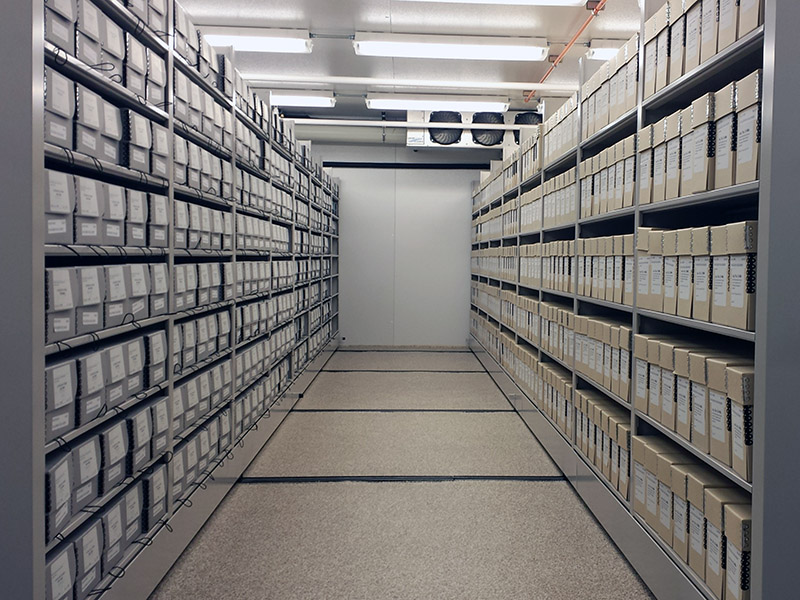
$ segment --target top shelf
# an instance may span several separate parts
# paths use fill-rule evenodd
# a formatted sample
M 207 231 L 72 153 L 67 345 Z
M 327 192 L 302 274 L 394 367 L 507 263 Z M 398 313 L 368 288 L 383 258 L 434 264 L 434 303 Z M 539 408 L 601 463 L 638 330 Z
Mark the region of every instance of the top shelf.
M 202 89 L 209 94 L 220 104 L 227 109 L 230 109 L 233 101 L 222 92 L 207 79 L 205 78 L 181 56 L 177 53 L 173 53 L 174 59 L 174 66 L 178 69 Z

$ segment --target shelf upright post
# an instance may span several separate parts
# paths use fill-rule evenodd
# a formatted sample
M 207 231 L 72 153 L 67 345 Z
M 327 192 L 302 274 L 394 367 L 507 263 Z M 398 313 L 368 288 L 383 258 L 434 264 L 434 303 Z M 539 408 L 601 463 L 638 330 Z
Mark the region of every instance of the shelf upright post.
M 795 401 L 797 358 L 796 346 L 800 320 L 796 305 L 800 292 L 795 258 L 800 250 L 797 229 L 800 222 L 800 205 L 796 200 L 797 177 L 796 157 L 800 126 L 797 116 L 797 99 L 800 95 L 800 82 L 795 75 L 800 46 L 796 25 L 800 17 L 800 3 L 768 0 L 765 4 L 764 54 L 759 224 L 756 334 L 755 353 L 756 367 L 754 413 L 752 588 L 752 599 L 787 597 L 797 584 L 797 560 L 791 549 L 795 546 L 800 527 L 794 500 L 800 492 L 796 463 L 800 450 L 797 425 L 800 420 L 800 405 Z
M 0 37 L 0 53 L 8 59 L 9 85 L 0 86 L 0 105 L 4 107 L 0 126 L 0 138 L 15 146 L 3 152 L 2 175 L 4 196 L 0 229 L 0 277 L 5 284 L 0 295 L 0 330 L 4 339 L 0 349 L 0 374 L 9 417 L 0 421 L 0 477 L 5 492 L 0 494 L 0 556 L 3 562 L 0 587 L 7 598 L 44 598 L 44 477 L 44 266 L 44 176 L 43 117 L 44 95 L 43 6 L 41 2 L 13 2 L 4 8 Z
M 577 126 L 576 171 L 576 203 L 574 216 L 575 222 L 573 240 L 573 251 L 571 261 L 573 272 L 571 276 L 572 282 L 573 316 L 577 317 L 579 311 L 577 298 L 578 286 L 578 256 L 577 252 L 581 231 L 580 220 L 582 199 L 581 194 L 581 176 L 580 167 L 582 160 L 582 151 L 581 147 L 583 126 L 582 92 L 586 77 L 586 69 L 585 58 L 581 57 L 579 61 L 577 101 L 577 113 L 578 121 Z M 573 408 L 572 413 L 567 417 L 572 419 L 572 437 L 571 442 L 574 450 L 578 453 L 577 442 L 577 416 L 574 407 L 578 381 L 575 365 L 575 333 L 572 329 L 573 342 L 572 369 L 572 390 L 573 394 L 572 403 Z

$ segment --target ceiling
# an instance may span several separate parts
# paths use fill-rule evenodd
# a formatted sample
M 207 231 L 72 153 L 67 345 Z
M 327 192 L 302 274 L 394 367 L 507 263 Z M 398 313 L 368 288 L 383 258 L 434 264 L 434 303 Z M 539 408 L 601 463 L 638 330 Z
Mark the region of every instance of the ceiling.
M 236 66 L 245 77 L 266 74 L 272 77 L 357 77 L 458 82 L 538 82 L 551 65 L 547 62 L 404 59 L 357 56 L 348 37 L 357 32 L 374 32 L 546 38 L 550 45 L 550 53 L 556 56 L 591 13 L 584 7 L 535 7 L 384 0 L 209 0 L 180 0 L 197 26 L 230 26 L 308 29 L 315 38 L 312 54 L 275 54 L 238 52 L 235 57 Z M 564 60 L 547 79 L 548 83 L 577 85 L 578 79 L 578 59 L 586 54 L 585 44 L 593 39 L 626 40 L 639 31 L 640 15 L 638 0 L 608 0 L 605 8 L 590 25 Z M 363 98 L 367 92 L 385 92 L 393 89 L 372 84 L 302 83 L 281 82 L 268 84 L 273 88 L 334 90 L 338 105 L 332 109 L 286 109 L 287 116 L 315 116 L 327 118 L 380 118 L 379 113 L 365 109 Z M 527 109 L 521 90 L 480 90 L 466 88 L 438 90 L 450 94 L 464 93 L 508 96 L 512 101 L 511 109 Z M 438 93 L 436 89 L 414 90 L 403 88 L 404 93 Z M 599 62 L 587 61 L 587 70 L 592 71 L 600 66 Z M 386 115 L 390 119 L 405 119 L 404 113 Z

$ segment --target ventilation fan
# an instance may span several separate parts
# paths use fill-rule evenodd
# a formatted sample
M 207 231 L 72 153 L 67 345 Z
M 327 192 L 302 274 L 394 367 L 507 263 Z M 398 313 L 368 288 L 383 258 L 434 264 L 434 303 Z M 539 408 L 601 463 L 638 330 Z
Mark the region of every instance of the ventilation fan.
M 472 138 L 475 143 L 482 146 L 495 146 L 502 143 L 505 132 L 504 130 L 490 130 L 472 129 Z M 493 124 L 502 125 L 504 121 L 503 113 L 485 112 L 475 112 L 472 119 L 473 124 Z
M 537 112 L 523 112 L 516 114 L 514 121 L 515 125 L 538 125 L 542 123 L 542 115 Z M 520 144 L 520 130 L 515 130 L 514 135 L 515 143 Z
M 463 129 L 453 129 L 429 128 L 430 137 L 433 142 L 442 145 L 450 145 L 460 143 Z M 462 123 L 462 118 L 460 112 L 448 111 L 435 111 L 430 114 L 429 123 Z

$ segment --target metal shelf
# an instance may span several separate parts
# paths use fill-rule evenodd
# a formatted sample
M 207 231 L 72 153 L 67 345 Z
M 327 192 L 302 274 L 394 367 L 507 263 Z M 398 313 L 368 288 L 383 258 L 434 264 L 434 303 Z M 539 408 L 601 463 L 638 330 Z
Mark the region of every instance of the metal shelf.
M 633 313 L 633 307 L 614 302 L 592 298 L 581 295 L 576 295 L 577 300 L 580 302 L 594 305 L 629 313 Z
M 539 290 L 544 293 L 559 296 L 568 300 L 573 300 L 576 294 L 569 292 L 565 292 L 544 287 L 539 288 Z
M 717 75 L 725 76 L 744 59 L 762 50 L 764 41 L 764 25 L 758 28 L 683 76 L 653 95 L 643 100 L 642 107 L 645 113 L 668 105 L 673 102 L 681 101 L 685 104 L 690 103 L 704 92 L 716 91 L 721 86 L 714 82 Z M 713 83 L 712 88 L 707 87 Z
M 547 165 L 542 170 L 543 173 L 548 173 L 554 171 L 562 172 L 568 169 L 571 163 L 575 163 L 577 158 L 577 153 L 578 147 L 575 146 Z
M 148 400 L 159 393 L 167 391 L 167 381 L 163 382 L 137 394 L 114 408 L 108 409 L 106 413 L 92 420 L 45 445 L 45 453 L 46 455 L 65 447 L 69 447 L 70 443 L 82 437 L 86 434 L 93 431 L 99 426 L 117 417 L 129 409 Z
M 227 300 L 203 305 L 183 310 L 177 311 L 172 314 L 175 320 L 178 321 L 182 319 L 187 319 L 222 309 L 233 305 L 233 300 Z
M 174 435 L 173 438 L 174 443 L 180 443 L 187 440 L 195 433 L 201 429 L 224 409 L 230 406 L 233 398 L 229 397 L 210 409 L 207 413 L 199 417 L 197 421 L 179 433 Z
M 556 225 L 541 229 L 541 233 L 551 233 L 557 231 L 573 228 L 576 226 L 576 222 L 572 220 L 572 222 L 564 224 Z
M 264 181 L 268 182 L 273 181 L 271 175 L 260 167 L 245 160 L 237 155 L 236 162 L 237 167 L 242 169 L 254 176 Z
M 129 33 L 132 33 L 140 41 L 161 56 L 165 56 L 169 51 L 169 47 L 167 43 L 159 37 L 157 33 L 142 24 L 141 19 L 133 14 L 117 0 L 96 0 L 95 3 L 103 12 Z
M 168 186 L 168 181 L 160 177 L 133 170 L 125 167 L 102 161 L 76 151 L 65 149 L 49 143 L 44 143 L 45 166 L 74 173 L 80 175 L 87 175 L 97 179 L 114 183 L 120 183 L 126 187 L 150 189 L 165 193 Z
M 571 372 L 574 372 L 574 367 L 569 365 L 567 362 L 554 356 L 550 351 L 545 349 L 541 345 L 538 346 L 541 353 L 567 370 Z
M 80 245 L 44 244 L 45 256 L 50 257 L 95 257 L 106 258 L 129 257 L 165 257 L 168 253 L 168 248 L 144 247 L 131 247 L 96 245 Z
M 520 189 L 530 186 L 532 188 L 536 187 L 536 186 L 541 184 L 542 174 L 541 170 L 535 173 L 520 183 Z
M 192 249 L 176 248 L 174 251 L 174 257 L 203 258 L 210 258 L 214 257 L 225 258 L 229 258 L 233 255 L 231 250 L 205 249 L 198 248 Z
M 585 225 L 611 221 L 624 218 L 635 214 L 636 207 L 626 207 L 606 213 L 578 219 L 578 225 Z
M 45 346 L 45 356 L 49 356 L 60 352 L 77 349 L 83 346 L 112 338 L 116 336 L 162 324 L 168 322 L 168 316 L 162 315 L 95 332 L 52 343 Z
M 228 348 L 204 359 L 203 360 L 174 373 L 174 382 L 176 383 L 185 379 L 205 368 L 232 355 L 233 350 L 230 346 Z
M 269 141 L 269 135 L 248 115 L 237 106 L 235 109 L 235 115 L 241 122 L 264 141 Z
M 231 151 L 206 135 L 202 132 L 195 129 L 179 120 L 174 119 L 174 132 L 189 141 L 209 152 L 226 161 L 230 161 L 232 156 Z
M 638 307 L 637 312 L 640 316 L 652 319 L 675 324 L 694 329 L 751 342 L 755 342 L 756 336 L 755 332 L 748 331 L 731 327 L 663 313 L 644 309 Z
M 45 64 L 55 69 L 64 75 L 94 91 L 122 108 L 131 109 L 162 125 L 167 125 L 170 116 L 162 109 L 150 104 L 141 97 L 118 83 L 105 76 L 98 71 L 74 57 L 68 54 L 50 42 L 45 42 L 44 50 Z
M 174 66 L 204 91 L 211 95 L 217 103 L 230 110 L 232 106 L 232 100 L 226 96 L 213 84 L 208 81 L 200 74 L 198 70 L 193 67 L 181 56 L 177 52 L 173 52 L 174 62 Z
M 751 182 L 694 194 L 656 203 L 640 205 L 639 212 L 649 214 L 672 210 L 680 208 L 705 206 L 718 205 L 732 200 L 750 197 L 757 198 L 760 187 L 760 181 Z
M 582 150 L 589 150 L 599 146 L 603 148 L 607 147 L 629 135 L 636 133 L 638 107 L 634 107 L 615 121 L 605 126 L 585 140 L 581 142 L 580 146 Z
M 616 394 L 609 390 L 601 384 L 575 369 L 574 371 L 577 378 L 587 383 L 601 393 L 622 406 L 628 410 L 632 410 L 632 405 Z
M 746 481 L 732 469 L 715 458 L 703 452 L 695 447 L 689 442 L 651 417 L 636 409 L 635 412 L 636 417 L 644 421 L 674 442 L 690 453 L 746 491 L 752 494 L 753 488 L 752 483 Z
M 232 200 L 222 198 L 182 184 L 173 183 L 173 188 L 175 196 L 179 199 L 186 200 L 214 208 L 221 208 L 230 209 L 233 204 Z

